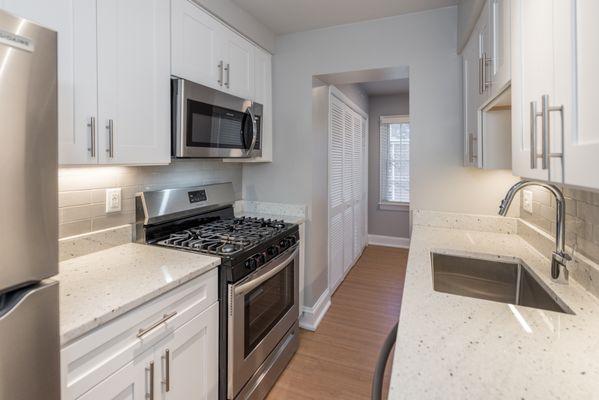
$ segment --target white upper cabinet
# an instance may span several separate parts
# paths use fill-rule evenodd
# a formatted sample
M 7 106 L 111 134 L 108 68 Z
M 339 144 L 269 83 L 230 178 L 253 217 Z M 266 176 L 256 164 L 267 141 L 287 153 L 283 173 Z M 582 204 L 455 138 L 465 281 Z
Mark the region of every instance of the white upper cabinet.
M 554 61 L 553 57 L 554 43 L 550 36 L 553 31 L 553 0 L 514 0 L 512 10 L 512 168 L 515 175 L 527 178 L 549 180 L 549 164 L 544 164 L 541 156 L 543 149 L 543 133 L 542 120 L 540 116 L 543 95 L 554 96 Z
M 243 98 L 252 98 L 254 93 L 254 58 L 255 46 L 234 32 L 229 31 L 225 33 L 224 78 L 224 84 L 226 89 L 233 95 Z
M 168 0 L 97 0 L 98 90 L 98 128 L 100 162 L 107 164 L 166 164 L 170 162 L 170 24 L 169 14 L 170 5 Z
M 198 83 L 244 98 L 251 98 L 254 90 L 254 45 L 216 19 L 196 4 L 188 0 L 172 0 L 171 8 L 172 30 L 171 44 L 172 52 L 171 69 L 172 75 Z
M 512 6 L 513 40 L 512 80 L 513 124 L 513 170 L 515 175 L 599 190 L 599 182 L 597 154 L 599 154 L 599 124 L 593 114 L 599 104 L 598 83 L 596 71 L 599 66 L 599 27 L 594 20 L 599 11 L 599 4 L 592 0 L 515 0 Z
M 599 3 L 595 0 L 555 0 L 555 25 L 554 29 L 556 82 L 554 97 L 550 99 L 550 106 L 563 106 L 564 130 L 563 150 L 564 154 L 564 183 L 599 190 L 599 122 L 595 114 L 599 104 L 599 80 L 597 72 L 599 68 L 599 25 L 596 20 L 599 13 Z M 551 152 L 560 151 L 561 136 L 560 113 L 554 112 L 556 119 L 552 120 L 550 129 L 556 145 L 551 144 Z
M 74 37 L 73 5 L 77 5 L 80 1 L 66 0 L 45 1 L 41 0 L 0 0 L 0 7 L 8 12 L 35 22 L 58 32 L 58 104 L 59 114 L 58 123 L 60 147 L 60 161 L 72 159 L 81 164 L 90 162 L 88 150 L 89 144 L 87 140 L 89 135 L 84 137 L 75 131 L 73 121 L 74 106 L 78 103 L 74 102 L 74 81 L 73 58 L 76 54 L 73 44 Z
M 511 4 L 512 0 L 490 0 L 491 39 L 491 48 L 492 60 L 489 69 L 489 76 L 491 84 L 491 98 L 494 98 L 505 90 L 511 79 Z
M 255 101 L 263 105 L 263 113 L 261 122 L 262 134 L 262 138 L 260 145 L 263 156 L 245 159 L 225 159 L 225 161 L 234 162 L 273 162 L 273 145 L 272 141 L 273 133 L 272 106 L 272 56 L 267 52 L 256 47 L 254 50 L 254 93 L 251 97 Z
M 224 85 L 224 66 L 225 28 L 222 24 L 193 3 L 187 0 L 172 0 L 171 5 L 172 36 L 171 41 L 171 71 L 172 75 L 205 85 L 213 88 L 222 89 Z
M 166 164 L 170 161 L 170 0 L 58 0 L 54 1 L 34 0 L 0 0 L 0 6 L 5 10 L 58 31 L 59 155 L 60 164 Z
M 488 0 L 484 5 L 473 31 L 462 53 L 464 132 L 464 166 L 489 169 L 509 169 L 511 165 L 510 132 L 509 100 L 504 104 L 511 77 L 509 63 L 510 42 L 505 39 L 510 37 L 509 15 L 510 0 Z
M 463 83 L 463 108 L 464 114 L 463 118 L 465 143 L 464 144 L 464 165 L 471 167 L 480 167 L 479 160 L 479 151 L 478 146 L 479 142 L 479 128 L 478 123 L 480 87 L 479 76 L 478 39 L 477 35 L 471 37 L 462 53 Z

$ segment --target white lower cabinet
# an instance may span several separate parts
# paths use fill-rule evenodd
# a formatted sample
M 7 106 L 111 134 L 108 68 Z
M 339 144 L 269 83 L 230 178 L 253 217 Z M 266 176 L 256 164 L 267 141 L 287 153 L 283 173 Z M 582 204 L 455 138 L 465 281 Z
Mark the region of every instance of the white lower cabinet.
M 168 338 L 164 344 L 159 345 L 155 360 L 160 366 L 154 380 L 160 383 L 159 399 L 177 400 L 198 399 L 218 399 L 218 302 L 207 310 L 178 329 Z
M 61 350 L 62 400 L 148 399 L 163 400 L 218 399 L 218 345 L 219 325 L 218 270 L 214 269 L 145 303 L 79 337 L 64 345 Z
M 83 395 L 77 399 L 81 400 L 147 400 L 150 393 L 150 378 L 151 366 L 154 361 L 154 353 L 150 350 L 145 353 L 126 365 Z
M 77 400 L 125 400 L 166 399 L 171 400 L 218 399 L 218 303 L 214 303 L 211 307 L 176 330 L 174 332 L 81 396 Z

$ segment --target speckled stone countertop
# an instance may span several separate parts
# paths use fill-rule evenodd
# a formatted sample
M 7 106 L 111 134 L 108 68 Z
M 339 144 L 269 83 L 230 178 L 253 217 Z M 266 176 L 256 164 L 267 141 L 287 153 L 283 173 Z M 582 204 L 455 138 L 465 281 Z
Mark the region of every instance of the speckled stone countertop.
M 416 212 L 411 242 L 390 386 L 388 399 L 599 399 L 599 301 L 572 279 L 568 285 L 555 284 L 550 279 L 550 262 L 517 234 L 515 225 L 492 218 L 466 216 L 464 220 L 459 216 L 420 215 Z M 432 288 L 431 251 L 460 255 L 499 255 L 502 259 L 520 261 L 527 265 L 576 315 L 571 315 L 436 292 Z
M 248 212 L 242 211 L 235 214 L 236 217 L 244 217 L 242 216 L 270 219 L 282 220 L 287 223 L 301 224 L 301 223 L 305 222 L 305 217 L 301 216 L 272 214 L 256 212 Z
M 60 263 L 58 276 L 54 278 L 60 282 L 60 326 L 61 344 L 65 344 L 93 329 L 162 294 L 220 265 L 220 258 L 163 248 L 132 243 L 128 243 L 105 250 L 67 260 Z

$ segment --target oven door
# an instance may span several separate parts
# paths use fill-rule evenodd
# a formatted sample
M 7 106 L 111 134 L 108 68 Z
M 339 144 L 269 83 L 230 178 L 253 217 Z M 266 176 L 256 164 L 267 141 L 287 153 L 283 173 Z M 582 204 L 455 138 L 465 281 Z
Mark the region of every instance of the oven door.
M 174 79 L 172 83 L 173 125 L 173 152 L 175 157 L 188 158 L 198 157 L 233 158 L 244 158 L 261 156 L 261 128 L 262 108 L 260 104 L 233 96 L 198 84 L 180 79 Z
M 239 392 L 283 338 L 288 331 L 297 321 L 299 312 L 298 291 L 299 265 L 299 251 L 295 245 L 240 282 L 228 285 L 229 297 L 228 324 L 228 398 L 233 399 Z

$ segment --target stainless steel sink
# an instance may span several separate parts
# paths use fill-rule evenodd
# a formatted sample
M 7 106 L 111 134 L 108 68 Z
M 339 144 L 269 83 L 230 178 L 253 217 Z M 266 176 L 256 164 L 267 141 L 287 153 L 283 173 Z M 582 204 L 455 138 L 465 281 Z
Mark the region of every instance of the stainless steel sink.
M 433 287 L 435 291 L 517 305 L 565 313 L 574 314 L 567 306 L 558 302 L 555 294 L 539 281 L 537 277 L 521 264 L 442 254 L 433 252 L 431 255 L 432 259 Z

